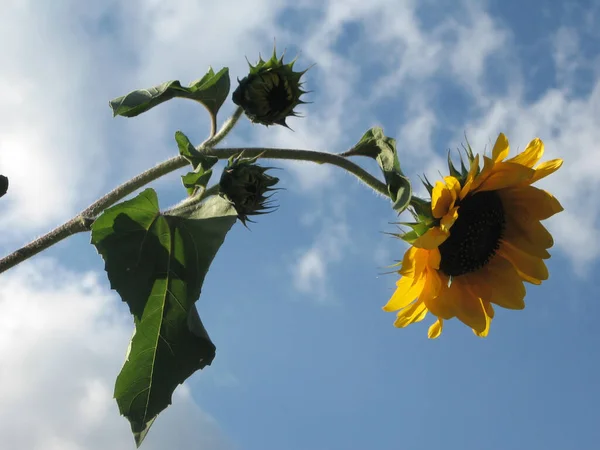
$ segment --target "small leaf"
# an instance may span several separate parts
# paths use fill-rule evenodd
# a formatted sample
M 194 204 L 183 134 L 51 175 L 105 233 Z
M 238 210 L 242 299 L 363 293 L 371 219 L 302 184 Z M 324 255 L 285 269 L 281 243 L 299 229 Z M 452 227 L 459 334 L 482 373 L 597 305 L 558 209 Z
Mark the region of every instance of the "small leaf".
M 106 210 L 92 225 L 92 243 L 103 257 L 111 286 L 129 306 L 135 322 L 135 331 L 126 360 L 115 384 L 115 395 L 120 411 L 130 422 L 136 443 L 140 445 L 157 415 L 170 404 L 173 390 L 196 371 L 210 365 L 215 355 L 215 348 L 201 322 L 194 305 L 200 294 L 205 276 L 213 259 L 224 240 L 226 234 L 235 222 L 237 214 L 230 202 L 218 196 L 210 197 L 196 209 L 187 212 L 185 216 L 160 214 L 156 193 L 148 188 L 136 197 Z
M 113 116 L 134 117 L 150 109 L 175 97 L 190 98 L 190 89 L 182 86 L 178 80 L 166 82 L 150 88 L 137 90 L 125 95 L 112 100 L 109 103 L 113 111 Z
M 428 179 L 426 175 L 424 174 L 423 173 L 423 177 L 418 177 L 420 178 L 422 183 L 427 190 L 431 197 L 434 187 Z
M 398 237 L 406 242 L 410 244 L 414 243 L 420 236 L 416 231 L 412 230 L 412 231 L 405 233 L 400 234 L 396 237 Z
M 447 159 L 448 166 L 450 175 L 456 178 L 456 179 L 461 180 L 461 173 L 457 170 L 452 161 L 451 156 L 450 150 L 448 150 Z M 462 157 L 461 159 L 461 164 L 462 162 Z
M 391 199 L 393 203 L 393 209 L 400 213 L 409 206 L 412 193 L 411 185 L 409 179 L 402 173 L 397 155 L 395 140 L 384 135 L 382 128 L 378 127 L 373 127 L 364 134 L 359 142 L 350 150 L 343 155 L 346 156 L 367 156 L 376 159 L 383 172 Z
M 230 88 L 230 81 L 228 68 L 223 68 L 216 75 L 213 69 L 209 66 L 209 71 L 200 79 L 195 81 L 190 84 L 190 89 L 193 99 L 201 103 L 210 111 L 213 116 L 216 116 L 218 111 L 228 96 Z
M 432 224 L 435 220 L 432 214 L 431 206 L 431 202 L 423 199 L 417 196 L 413 196 L 411 200 L 411 205 L 414 210 L 414 212 L 419 223 L 423 223 L 428 225 Z
M 198 151 L 183 132 L 177 131 L 175 134 L 175 139 L 178 146 L 180 155 L 187 159 L 195 170 L 196 170 L 199 165 L 205 171 L 213 167 L 218 161 L 218 157 L 205 154 Z
M 367 156 L 376 159 L 381 151 L 377 141 L 385 137 L 382 128 L 378 127 L 374 127 L 366 131 L 358 143 L 354 147 L 344 154 L 344 156 Z
M 2 175 L 0 175 L 0 197 L 4 196 L 7 192 L 9 185 L 9 180 L 6 176 Z
M 181 177 L 183 184 L 187 191 L 190 196 L 199 188 L 206 188 L 212 174 L 212 169 L 207 171 L 197 172 L 189 172 Z
M 181 155 L 189 161 L 194 169 L 194 171 L 182 176 L 182 181 L 189 195 L 192 195 L 200 187 L 205 189 L 212 175 L 212 168 L 218 161 L 218 157 L 209 155 L 198 151 L 193 145 L 185 134 L 178 130 L 175 134 L 175 138 Z
M 403 212 L 410 204 L 410 202 L 412 195 L 412 190 L 410 182 L 408 178 L 400 174 L 394 170 L 387 171 L 389 172 L 384 171 L 384 176 L 388 186 L 388 191 L 393 203 L 392 208 L 399 213 Z
M 428 224 L 421 222 L 400 222 L 399 225 L 402 225 L 410 227 L 416 234 L 418 236 L 420 236 L 424 234 L 430 229 L 432 224 Z

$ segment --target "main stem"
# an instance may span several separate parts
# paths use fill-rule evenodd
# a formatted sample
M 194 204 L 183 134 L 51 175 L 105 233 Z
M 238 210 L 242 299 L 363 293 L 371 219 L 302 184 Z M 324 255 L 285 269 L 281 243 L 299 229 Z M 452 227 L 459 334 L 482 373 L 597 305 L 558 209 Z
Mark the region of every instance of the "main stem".
M 85 231 L 89 231 L 94 220 L 101 212 L 147 184 L 169 173 L 190 164 L 183 156 L 176 156 L 148 170 L 124 183 L 95 202 L 75 217 L 41 237 L 35 240 L 0 260 L 0 274 L 66 238 L 74 234 Z M 251 158 L 256 157 L 267 159 L 274 159 L 297 160 L 331 164 L 344 169 L 353 174 L 361 181 L 379 193 L 388 196 L 387 186 L 359 166 L 339 155 L 323 152 L 295 149 L 267 148 L 228 148 L 216 149 L 212 147 L 222 141 L 235 125 L 243 113 L 242 108 L 237 108 L 234 114 L 229 118 L 218 132 L 198 147 L 198 151 L 216 156 L 220 159 L 225 159 L 243 152 L 244 156 Z

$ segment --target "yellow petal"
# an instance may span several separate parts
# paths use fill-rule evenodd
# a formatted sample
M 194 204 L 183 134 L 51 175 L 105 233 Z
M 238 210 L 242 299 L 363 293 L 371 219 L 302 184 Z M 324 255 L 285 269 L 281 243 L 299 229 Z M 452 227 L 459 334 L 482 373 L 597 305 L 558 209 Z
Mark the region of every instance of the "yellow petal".
M 458 179 L 452 176 L 447 176 L 443 178 L 449 191 L 454 201 L 455 200 L 457 199 L 461 189 L 460 183 Z
M 489 319 L 493 319 L 495 315 L 495 311 L 492 305 L 489 301 L 485 301 L 484 299 L 483 304 L 486 314 L 491 318 Z
M 543 260 L 543 259 L 531 255 L 518 249 L 508 242 L 502 242 L 498 253 L 513 264 L 519 275 L 527 281 L 534 284 L 541 284 L 541 281 L 548 279 L 548 270 Z
M 415 247 L 430 250 L 437 248 L 449 237 L 449 232 L 441 230 L 439 227 L 432 227 L 424 234 L 418 238 L 412 245 Z
M 450 319 L 455 316 L 456 305 L 459 301 L 456 297 L 461 297 L 462 293 L 459 288 L 452 283 L 452 285 L 448 287 L 448 277 L 442 273 L 438 272 L 438 276 L 440 280 L 439 290 L 437 296 L 425 299 L 424 299 L 427 307 L 430 312 L 440 318 L 446 319 Z
M 438 248 L 435 249 L 430 251 L 429 252 L 427 264 L 428 266 L 429 267 L 433 269 L 438 270 L 441 260 L 441 254 Z
M 461 294 L 454 297 L 456 302 L 456 317 L 465 324 L 478 332 L 482 332 L 485 330 L 487 317 L 481 301 L 469 288 L 469 285 L 465 281 L 465 276 L 460 276 L 453 279 L 452 285 L 456 285 L 457 293 Z
M 456 206 L 452 208 L 451 208 L 449 212 L 441 218 L 440 224 L 440 228 L 444 231 L 449 231 L 452 226 L 458 218 L 458 212 L 459 208 L 460 207 Z
M 418 322 L 424 319 L 428 311 L 423 302 L 417 301 L 398 312 L 397 317 L 393 325 L 400 328 L 405 327 L 410 324 Z
M 423 277 L 415 283 L 410 277 L 402 277 L 397 283 L 397 288 L 388 302 L 382 309 L 388 312 L 396 311 L 404 308 L 412 302 L 419 296 L 423 289 L 425 284 L 425 280 Z
M 468 279 L 469 287 L 475 295 L 486 301 L 493 303 L 508 309 L 521 309 L 525 308 L 524 299 L 526 292 L 522 280 L 511 263 L 497 254 L 483 269 L 476 273 L 467 275 Z
M 475 177 L 477 170 L 479 167 L 479 155 L 477 154 L 474 159 L 471 163 L 470 169 L 464 185 L 461 190 L 459 196 L 461 200 L 469 193 Z
M 499 162 L 501 163 L 496 163 L 490 174 L 477 188 L 473 189 L 479 192 L 497 190 L 519 185 L 530 180 L 534 175 L 535 171 L 532 169 L 521 165 L 508 162 Z
M 402 263 L 401 268 L 398 272 L 400 275 L 415 278 L 415 260 L 417 249 L 411 246 L 405 253 L 403 259 Z
M 495 144 L 493 148 L 492 154 L 492 158 L 494 162 L 499 162 L 503 160 L 508 156 L 509 150 L 509 144 L 508 140 L 504 134 L 500 133 Z
M 454 190 L 449 188 L 445 183 L 438 181 L 435 185 L 432 192 L 432 214 L 434 218 L 440 218 L 446 214 L 454 205 L 454 201 L 456 200 L 456 194 Z M 459 181 L 452 177 L 445 177 L 454 179 L 457 185 Z M 455 184 L 451 182 L 453 186 Z
M 428 333 L 428 338 L 431 339 L 435 339 L 440 336 L 443 328 L 443 320 L 438 318 L 438 320 L 432 324 L 429 328 Z
M 425 272 L 428 265 L 429 257 L 429 250 L 420 249 L 416 249 L 415 256 L 415 267 L 414 272 L 413 283 L 418 280 L 425 275 Z
M 551 256 L 546 249 L 553 247 L 553 240 L 552 236 L 544 226 L 538 221 L 521 220 L 511 215 L 506 215 L 506 224 L 503 239 L 522 251 L 543 259 L 547 259 Z
M 434 298 L 439 294 L 441 287 L 441 279 L 439 274 L 437 270 L 432 269 L 428 268 L 425 277 L 426 281 L 423 289 L 419 296 L 419 301 L 424 302 L 425 306 Z
M 532 184 L 545 177 L 553 173 L 561 167 L 563 163 L 563 159 L 556 159 L 547 161 L 538 165 L 535 169 L 535 173 L 529 183 Z
M 556 198 L 546 191 L 532 186 L 515 187 L 499 191 L 506 213 L 514 216 L 523 220 L 544 220 L 559 212 L 563 211 L 563 207 Z
M 535 138 L 535 139 L 531 141 L 523 152 L 508 160 L 510 162 L 520 164 L 531 168 L 540 160 L 543 155 L 544 151 L 544 144 L 539 138 Z
M 492 319 L 487 313 L 486 302 L 480 300 L 482 304 L 482 306 L 486 314 L 486 323 L 485 327 L 482 331 L 478 331 L 474 329 L 473 330 L 474 334 L 478 336 L 479 337 L 487 337 L 490 327 Z
M 494 161 L 490 158 L 483 156 L 484 166 L 480 173 L 474 179 L 471 185 L 470 190 L 471 192 L 477 190 L 482 183 L 490 177 L 493 172 L 495 165 Z M 464 187 L 461 193 L 461 200 L 463 197 Z

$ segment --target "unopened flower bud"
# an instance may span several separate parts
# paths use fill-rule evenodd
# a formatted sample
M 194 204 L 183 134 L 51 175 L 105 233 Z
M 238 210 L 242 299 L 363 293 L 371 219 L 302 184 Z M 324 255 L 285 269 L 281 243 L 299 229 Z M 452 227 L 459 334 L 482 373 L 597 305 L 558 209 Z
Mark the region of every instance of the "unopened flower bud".
M 265 173 L 269 169 L 255 164 L 257 158 L 243 158 L 239 156 L 230 159 L 222 174 L 220 181 L 221 193 L 232 202 L 238 214 L 238 217 L 245 226 L 247 220 L 253 222 L 247 216 L 265 214 L 271 212 L 274 207 L 270 200 L 271 194 L 268 193 L 277 189 L 271 188 L 280 180 Z
M 306 103 L 299 98 L 307 92 L 302 89 L 301 77 L 308 69 L 298 73 L 293 71 L 294 60 L 287 64 L 283 64 L 283 55 L 278 59 L 274 50 L 272 57 L 265 62 L 261 57 L 255 67 L 249 63 L 250 71 L 248 76 L 238 81 L 239 85 L 232 95 L 233 102 L 244 109 L 245 114 L 254 123 L 259 123 L 267 126 L 277 124 L 287 127 L 286 118 L 290 116 L 298 116 L 294 109 L 297 105 Z

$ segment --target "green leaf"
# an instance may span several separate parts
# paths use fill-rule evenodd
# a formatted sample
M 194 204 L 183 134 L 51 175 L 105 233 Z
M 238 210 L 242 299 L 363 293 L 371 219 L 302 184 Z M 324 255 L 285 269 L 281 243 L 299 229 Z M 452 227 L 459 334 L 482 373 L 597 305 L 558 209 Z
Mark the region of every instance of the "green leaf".
M 411 200 L 411 206 L 414 208 L 414 212 L 419 223 L 423 223 L 427 225 L 432 224 L 435 220 L 432 214 L 431 206 L 431 202 L 423 199 L 417 196 L 413 196 Z
M 215 116 L 229 94 L 230 84 L 228 68 L 223 69 L 215 74 L 211 67 L 208 72 L 202 78 L 191 83 L 189 87 L 185 87 L 177 80 L 169 81 L 147 89 L 140 89 L 112 100 L 109 103 L 114 116 L 134 117 L 158 105 L 176 97 L 194 100 L 202 104 Z
M 223 68 L 216 75 L 213 69 L 209 66 L 209 71 L 200 79 L 195 81 L 190 84 L 190 89 L 193 93 L 193 99 L 201 103 L 215 116 L 229 94 L 230 86 L 230 81 L 228 68 Z
M 158 105 L 176 97 L 189 98 L 189 88 L 182 87 L 178 80 L 166 82 L 150 88 L 137 90 L 125 95 L 112 100 L 109 103 L 113 111 L 113 116 L 134 117 Z
M 447 157 L 447 161 L 450 175 L 454 177 L 459 180 L 461 180 L 461 172 L 458 171 L 454 165 L 451 156 L 450 150 L 448 150 Z M 461 159 L 461 164 L 462 162 L 462 157 Z M 464 168 L 464 163 L 463 166 Z
M 202 324 L 194 305 L 200 294 L 205 276 L 213 259 L 224 240 L 226 234 L 235 222 L 237 213 L 229 201 L 217 196 L 210 197 L 197 208 L 183 216 L 160 214 L 156 193 L 149 188 L 136 197 L 106 210 L 92 225 L 92 243 L 103 257 L 110 284 L 128 305 L 134 318 L 135 331 L 125 363 L 116 381 L 115 395 L 120 411 L 130 422 L 136 443 L 140 445 L 157 415 L 170 404 L 173 390 L 197 370 L 211 364 L 215 354 L 215 348 Z
M 205 171 L 213 167 L 218 161 L 218 157 L 206 154 L 198 151 L 183 132 L 177 131 L 175 134 L 175 139 L 178 146 L 180 155 L 187 159 L 195 170 L 199 166 Z
M 393 203 L 393 209 L 400 213 L 406 209 L 409 205 L 412 194 L 411 184 L 408 178 L 402 173 L 396 150 L 396 143 L 395 139 L 385 136 L 381 127 L 373 127 L 364 134 L 359 142 L 350 150 L 343 155 L 346 156 L 368 156 L 376 160 L 383 172 L 391 199 Z
M 194 194 L 198 188 L 205 189 L 210 179 L 212 174 L 212 169 L 207 171 L 197 172 L 189 172 L 181 177 L 182 178 L 182 182 L 187 191 L 190 196 Z
M 218 157 L 209 155 L 198 151 L 193 145 L 185 134 L 178 130 L 175 134 L 175 138 L 181 155 L 189 161 L 194 169 L 194 171 L 182 176 L 182 181 L 189 195 L 192 195 L 198 187 L 206 188 L 212 174 L 211 168 L 218 162 Z
M 416 231 L 412 230 L 412 231 L 398 235 L 399 238 L 410 244 L 413 244 L 420 236 Z
M 4 196 L 7 192 L 9 185 L 9 180 L 6 176 L 2 175 L 0 175 L 0 197 Z
M 431 228 L 432 224 L 429 224 L 421 222 L 400 222 L 399 225 L 403 225 L 409 227 L 416 233 L 417 237 L 421 236 L 424 234 Z

